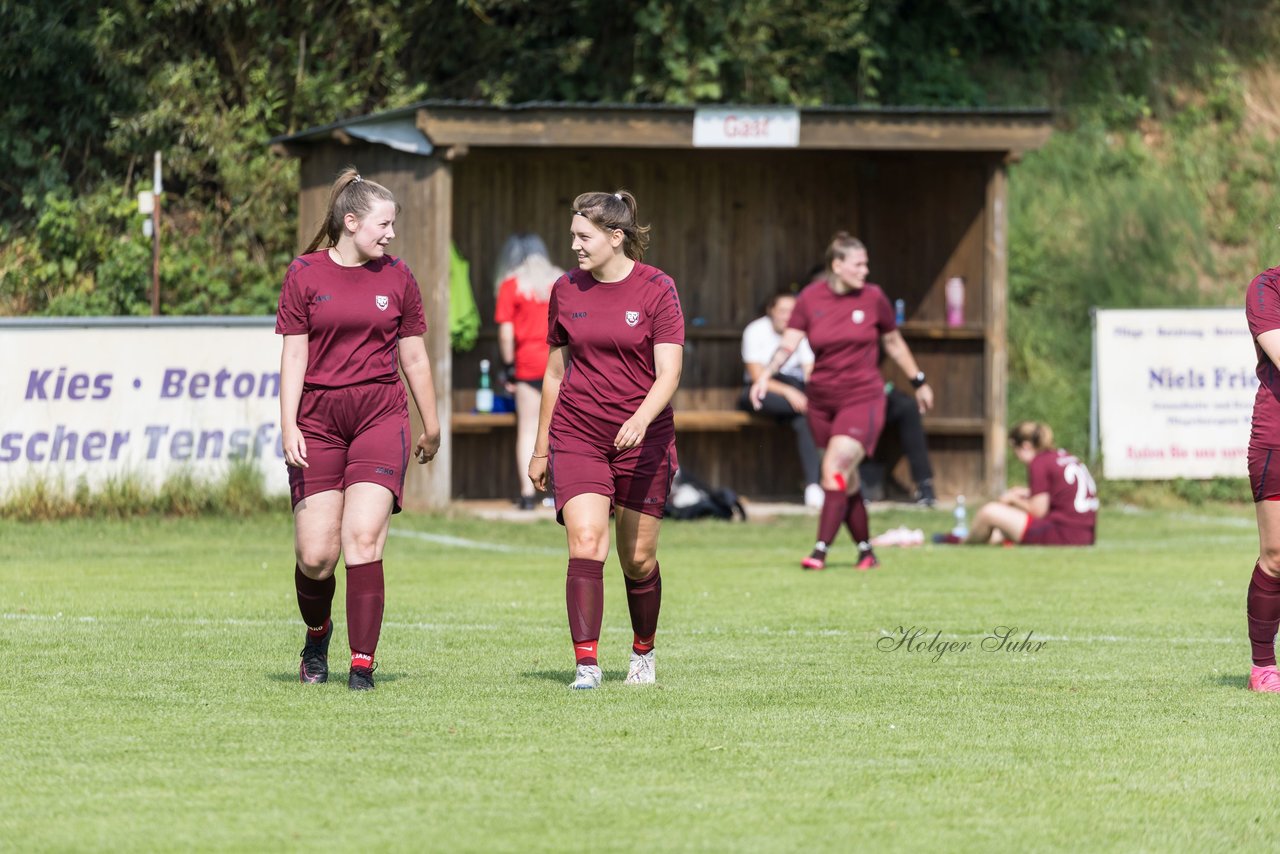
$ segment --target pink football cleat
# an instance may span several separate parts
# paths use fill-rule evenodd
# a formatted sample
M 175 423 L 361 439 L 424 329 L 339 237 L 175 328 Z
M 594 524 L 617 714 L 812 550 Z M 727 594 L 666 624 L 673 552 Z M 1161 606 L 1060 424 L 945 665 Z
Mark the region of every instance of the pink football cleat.
M 855 569 L 864 571 L 873 569 L 879 567 L 880 563 L 872 549 L 868 548 L 860 551 L 859 558 L 855 565 Z
M 1250 691 L 1265 693 L 1280 693 L 1280 673 L 1275 665 L 1268 666 L 1252 666 L 1248 686 Z
M 825 556 L 823 552 L 815 549 L 811 555 L 802 559 L 801 563 L 801 567 L 806 570 L 821 570 L 825 569 Z

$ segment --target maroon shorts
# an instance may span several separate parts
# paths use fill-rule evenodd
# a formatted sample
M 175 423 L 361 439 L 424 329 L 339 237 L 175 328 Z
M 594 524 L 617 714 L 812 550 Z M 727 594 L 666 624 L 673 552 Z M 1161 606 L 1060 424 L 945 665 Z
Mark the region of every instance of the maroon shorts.
M 1266 500 L 1280 500 L 1280 452 L 1269 449 L 1249 446 L 1247 452 L 1247 463 L 1253 499 L 1254 503 Z
M 867 458 L 873 455 L 884 424 L 886 405 L 886 396 L 882 394 L 873 399 L 832 409 L 816 405 L 810 400 L 807 417 L 816 446 L 825 448 L 832 436 L 845 435 L 857 441 L 864 447 Z
M 1095 543 L 1095 529 L 1076 526 L 1059 524 L 1048 519 L 1036 519 L 1028 514 L 1028 523 L 1020 541 L 1022 545 L 1059 546 L 1090 546 Z
M 605 448 L 584 440 L 552 435 L 549 459 L 549 476 L 554 495 L 558 521 L 563 524 L 562 508 L 573 497 L 586 493 L 608 496 L 614 504 L 662 519 L 671 482 L 678 464 L 674 434 L 666 440 L 647 437 L 640 446 L 624 450 Z
M 406 394 L 401 382 L 391 383 L 372 383 L 335 389 L 304 389 L 299 406 L 298 424 L 306 443 L 308 469 L 288 467 L 292 503 L 294 507 L 307 496 L 325 491 L 342 490 L 356 482 L 372 482 L 386 487 L 394 496 L 394 512 L 400 512 L 404 478 L 411 450 L 411 437 Z

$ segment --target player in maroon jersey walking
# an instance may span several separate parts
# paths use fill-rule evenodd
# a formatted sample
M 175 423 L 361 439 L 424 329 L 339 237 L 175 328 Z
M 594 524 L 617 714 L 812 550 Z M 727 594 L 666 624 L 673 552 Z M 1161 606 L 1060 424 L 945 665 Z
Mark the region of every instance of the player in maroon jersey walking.
M 885 404 L 884 382 L 878 367 L 880 348 L 910 377 L 921 413 L 932 407 L 933 393 L 896 324 L 895 311 L 879 286 L 866 282 L 869 269 L 867 249 L 861 242 L 842 231 L 834 236 L 827 250 L 827 274 L 801 291 L 779 347 L 749 391 L 754 406 L 760 408 L 770 380 L 806 336 L 816 358 L 807 387 L 808 415 L 815 442 L 825 449 L 821 467 L 824 498 L 814 550 L 801 562 L 804 569 L 825 569 L 829 547 L 844 522 L 858 546 L 857 569 L 871 569 L 880 565 L 870 545 L 869 523 L 858 477 L 858 464 L 873 453 L 884 423 Z
M 1024 420 L 1012 428 L 1009 437 L 1015 456 L 1028 468 L 1028 486 L 1008 489 L 999 500 L 987 503 L 976 513 L 967 538 L 961 541 L 951 534 L 935 535 L 934 540 L 939 543 L 992 544 L 1011 543 L 1052 546 L 1089 546 L 1095 543 L 1096 516 L 1099 506 L 1095 482 L 1084 464 L 1074 456 L 1054 446 L 1052 429 L 1048 425 Z
M 288 266 L 279 301 L 276 330 L 283 338 L 280 387 L 281 427 L 295 521 L 295 584 L 300 612 L 307 629 L 300 670 L 302 683 L 327 682 L 335 565 L 342 554 L 347 566 L 346 606 L 351 660 L 348 685 L 352 690 L 372 690 L 375 652 L 382 622 L 384 595 L 382 555 L 391 514 L 399 512 L 411 446 L 420 464 L 432 460 L 440 447 L 440 428 L 428 354 L 422 337 L 426 329 L 419 286 L 403 261 L 386 253 L 399 207 L 390 191 L 347 167 L 332 186 L 326 219 L 308 249 Z M 405 389 L 396 370 L 402 369 L 425 429 L 415 443 L 411 437 Z
M 654 644 L 661 599 L 661 575 L 656 551 L 667 493 L 677 464 L 672 400 L 681 377 L 684 336 L 683 314 L 673 280 L 662 271 L 641 262 L 649 240 L 649 227 L 638 225 L 636 201 L 629 192 L 581 194 L 573 203 L 570 230 L 579 268 L 561 277 L 552 288 L 548 317 L 548 355 L 537 436 L 528 474 L 536 490 L 554 490 L 558 520 L 565 526 L 569 553 L 566 589 L 567 609 L 576 662 L 575 689 L 597 689 L 601 679 L 598 651 L 603 605 L 603 567 L 610 548 L 609 519 L 612 510 L 618 557 L 622 567 L 634 636 L 626 684 L 641 685 L 655 683 Z
M 1248 686 L 1252 691 L 1280 693 L 1280 673 L 1277 673 L 1275 643 L 1280 620 L 1280 452 L 1280 359 L 1280 266 L 1265 271 L 1253 279 L 1246 294 L 1246 317 L 1255 345 L 1259 386 L 1255 400 L 1247 459 L 1260 542 L 1260 555 L 1254 567 L 1247 595 L 1247 616 L 1248 634 L 1252 649 L 1252 665 Z

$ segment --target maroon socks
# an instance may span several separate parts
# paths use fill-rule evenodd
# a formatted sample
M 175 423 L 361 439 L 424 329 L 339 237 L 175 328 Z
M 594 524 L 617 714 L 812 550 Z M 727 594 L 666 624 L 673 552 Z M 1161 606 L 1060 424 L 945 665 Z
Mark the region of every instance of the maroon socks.
M 380 560 L 362 564 L 347 566 L 347 578 L 346 599 L 349 641 L 352 657 L 352 667 L 372 667 L 382 623 L 385 599 L 383 565 Z
M 1247 612 L 1248 633 L 1252 648 L 1252 659 L 1255 666 L 1276 665 L 1275 639 L 1280 622 L 1280 579 L 1266 574 L 1256 563 L 1247 594 Z
M 870 536 L 868 513 L 860 489 L 849 496 L 847 511 L 844 521 L 855 542 L 860 545 L 869 542 Z
M 569 558 L 566 585 L 566 600 L 569 624 L 577 665 L 598 665 L 597 648 L 603 616 L 603 562 L 589 559 Z M 656 605 L 654 611 L 654 621 L 656 626 Z
M 624 577 L 628 603 L 634 635 L 633 650 L 638 654 L 646 654 L 653 649 L 661 602 L 661 594 L 662 586 L 659 565 L 655 563 L 653 571 L 643 579 L 635 580 Z
M 295 584 L 300 614 L 308 630 L 308 634 L 313 637 L 321 637 L 328 629 L 332 604 L 337 580 L 332 575 L 323 581 L 319 581 L 309 578 L 295 564 Z
M 817 540 L 828 545 L 833 542 L 848 514 L 849 498 L 842 487 L 836 490 L 824 490 L 824 502 L 820 513 Z

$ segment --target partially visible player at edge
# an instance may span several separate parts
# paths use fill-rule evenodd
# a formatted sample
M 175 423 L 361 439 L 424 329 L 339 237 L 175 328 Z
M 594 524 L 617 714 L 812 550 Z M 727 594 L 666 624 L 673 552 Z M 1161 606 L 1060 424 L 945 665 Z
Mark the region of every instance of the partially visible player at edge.
M 626 685 L 647 685 L 656 682 L 654 645 L 661 600 L 661 576 L 657 556 L 659 532 L 671 479 L 677 466 L 673 412 L 670 405 L 681 378 L 684 335 L 683 315 L 673 279 L 660 270 L 642 263 L 650 228 L 638 225 L 636 199 L 629 192 L 580 194 L 573 203 L 570 232 L 579 267 L 558 279 L 551 292 L 548 326 L 549 356 L 543 386 L 537 437 L 528 472 L 535 489 L 554 492 L 558 520 L 565 526 L 568 546 L 566 604 L 577 669 L 572 689 L 595 689 L 603 675 L 597 658 L 603 608 L 603 567 L 610 547 L 609 520 L 611 509 L 633 630 L 633 640 Z
M 1246 295 L 1246 317 L 1257 355 L 1257 374 L 1260 384 L 1255 398 L 1247 461 L 1260 541 L 1260 555 L 1254 566 L 1246 601 L 1248 634 L 1252 649 L 1252 664 L 1248 685 L 1251 691 L 1280 693 L 1280 676 L 1277 672 L 1275 642 L 1280 620 L 1280 372 L 1276 369 L 1280 362 L 1280 266 L 1264 271 L 1252 280 Z
M 816 445 L 824 448 L 820 475 L 824 497 L 814 549 L 801 563 L 803 569 L 825 569 L 829 547 L 844 522 L 858 547 L 857 569 L 868 570 L 880 565 L 870 545 L 869 521 L 857 470 L 862 460 L 873 454 L 885 421 L 886 395 L 878 364 L 881 346 L 910 379 L 921 414 L 933 407 L 933 393 L 897 326 L 894 309 L 880 287 L 867 281 L 869 263 L 867 250 L 859 240 L 842 231 L 833 236 L 826 254 L 826 275 L 801 291 L 776 353 L 757 378 L 750 391 L 752 403 L 759 410 L 772 378 L 806 336 L 816 358 L 807 387 L 809 420 Z
M 281 427 L 295 521 L 295 583 L 300 614 L 307 628 L 299 672 L 302 683 L 327 682 L 335 565 L 341 553 L 347 565 L 346 608 L 351 659 L 348 687 L 353 690 L 371 690 L 384 604 L 383 550 L 391 514 L 399 512 L 411 444 L 421 465 L 434 458 L 440 446 L 440 428 L 430 364 L 423 337 L 426 328 L 420 291 L 412 274 L 401 260 L 386 253 L 399 208 L 391 192 L 348 167 L 340 173 L 332 188 L 325 221 L 306 251 L 289 265 L 279 301 L 276 332 L 283 336 L 280 389 Z M 413 444 L 405 391 L 396 369 L 402 369 L 425 430 Z

